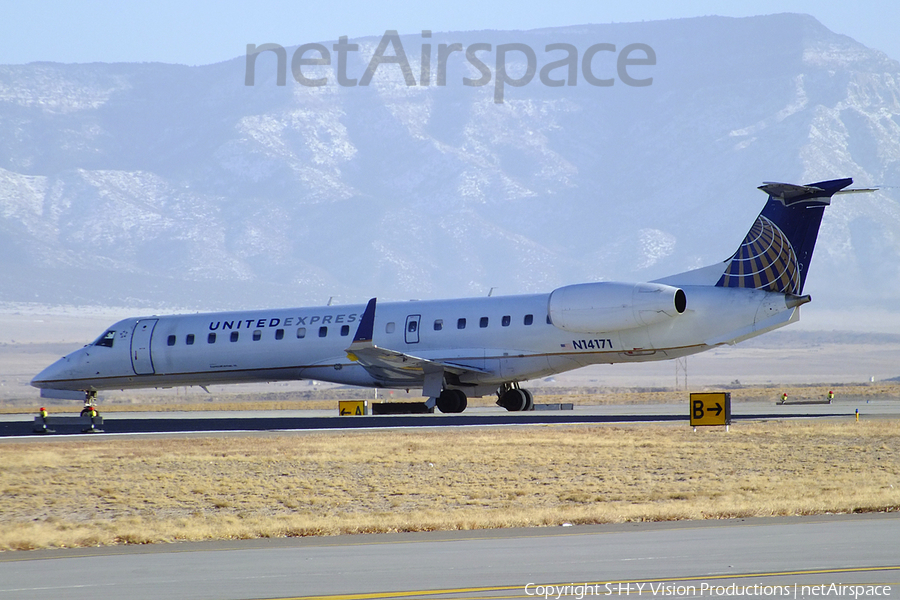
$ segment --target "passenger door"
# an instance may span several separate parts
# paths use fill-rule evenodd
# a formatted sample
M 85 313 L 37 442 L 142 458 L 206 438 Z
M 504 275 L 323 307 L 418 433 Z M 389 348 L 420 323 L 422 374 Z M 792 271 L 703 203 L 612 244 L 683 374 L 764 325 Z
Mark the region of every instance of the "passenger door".
M 147 319 L 145 320 L 139 320 L 135 325 L 132 336 L 131 345 L 131 358 L 133 369 L 136 374 L 154 374 L 155 372 L 151 355 L 151 340 L 153 331 L 157 323 L 158 319 Z

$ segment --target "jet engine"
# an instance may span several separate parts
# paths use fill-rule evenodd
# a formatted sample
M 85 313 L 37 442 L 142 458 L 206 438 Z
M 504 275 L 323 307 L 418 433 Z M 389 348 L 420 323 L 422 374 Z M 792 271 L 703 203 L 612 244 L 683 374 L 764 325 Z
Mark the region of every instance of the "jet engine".
M 561 287 L 551 293 L 549 301 L 549 313 L 552 324 L 565 331 L 580 333 L 608 332 L 655 324 L 678 316 L 685 311 L 687 302 L 684 291 L 676 287 L 653 283 L 637 283 L 598 282 Z

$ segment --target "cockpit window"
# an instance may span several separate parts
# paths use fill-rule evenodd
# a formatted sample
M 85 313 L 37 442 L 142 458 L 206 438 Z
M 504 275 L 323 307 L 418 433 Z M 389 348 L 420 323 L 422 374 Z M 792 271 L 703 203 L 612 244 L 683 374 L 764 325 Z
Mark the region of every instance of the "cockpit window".
M 116 331 L 112 330 L 109 330 L 94 342 L 95 346 L 113 347 Z

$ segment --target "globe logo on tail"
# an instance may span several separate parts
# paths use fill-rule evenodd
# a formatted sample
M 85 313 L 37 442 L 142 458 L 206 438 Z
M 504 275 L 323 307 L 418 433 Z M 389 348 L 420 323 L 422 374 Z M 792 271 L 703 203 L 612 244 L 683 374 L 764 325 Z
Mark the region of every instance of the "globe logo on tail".
M 800 271 L 797 257 L 786 235 L 769 219 L 760 215 L 735 254 L 717 284 L 720 287 L 731 287 L 750 288 L 788 294 L 798 294 L 800 290 Z

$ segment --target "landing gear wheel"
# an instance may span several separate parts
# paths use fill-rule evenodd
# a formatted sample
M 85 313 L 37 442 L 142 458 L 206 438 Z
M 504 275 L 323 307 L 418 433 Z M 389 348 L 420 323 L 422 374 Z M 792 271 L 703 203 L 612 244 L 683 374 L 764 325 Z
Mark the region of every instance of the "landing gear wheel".
M 519 390 L 524 393 L 526 397 L 526 406 L 522 409 L 525 411 L 534 411 L 534 403 L 533 394 L 529 390 L 525 389 Z
M 453 390 L 458 397 L 458 401 L 457 408 L 456 412 L 461 413 L 467 408 L 467 397 L 465 393 L 460 390 Z
M 464 392 L 457 390 L 443 390 L 437 399 L 436 404 L 438 409 L 443 413 L 462 413 L 467 406 L 467 398 Z
M 86 391 L 85 394 L 84 406 L 80 414 L 81 418 L 86 416 L 91 417 L 97 412 L 96 405 L 97 391 Z
M 528 399 L 524 390 L 515 388 L 507 391 L 502 394 L 498 402 L 500 406 L 511 412 L 516 412 L 525 410 L 528 403 Z

